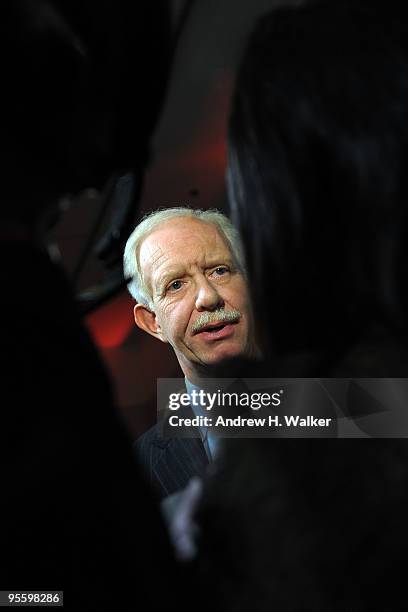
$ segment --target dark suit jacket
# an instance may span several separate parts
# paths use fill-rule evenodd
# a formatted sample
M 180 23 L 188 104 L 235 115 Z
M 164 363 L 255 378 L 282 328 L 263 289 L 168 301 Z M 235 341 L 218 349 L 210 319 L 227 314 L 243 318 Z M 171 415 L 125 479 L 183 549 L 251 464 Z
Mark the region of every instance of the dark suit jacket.
M 137 440 L 135 446 L 138 457 L 149 483 L 160 499 L 172 494 L 184 488 L 192 477 L 197 476 L 201 477 L 205 474 L 209 461 L 197 428 L 184 428 L 178 433 L 184 437 L 171 437 L 172 431 L 168 425 L 169 412 L 167 411 L 161 421 L 146 432 Z M 179 417 L 194 417 L 190 406 L 180 408 Z

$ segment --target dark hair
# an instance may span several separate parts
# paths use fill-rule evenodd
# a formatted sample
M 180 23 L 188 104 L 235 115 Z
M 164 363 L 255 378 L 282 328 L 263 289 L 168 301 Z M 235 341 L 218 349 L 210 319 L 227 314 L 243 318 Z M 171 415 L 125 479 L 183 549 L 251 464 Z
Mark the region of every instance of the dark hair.
M 166 0 L 156 2 L 125 0 L 5 0 L 2 6 L 2 29 L 0 54 L 4 110 L 1 120 L 3 161 L 2 174 L 2 193 L 5 199 L 18 201 L 24 221 L 31 203 L 33 215 L 40 198 L 54 198 L 67 192 L 75 192 L 84 187 L 101 187 L 111 172 L 137 168 L 146 164 L 148 141 L 162 103 L 170 55 L 170 17 Z M 27 205 L 23 207 L 20 200 L 27 196 Z
M 242 234 L 257 321 L 273 349 L 295 355 L 309 352 L 317 355 L 315 375 L 322 376 L 319 358 L 326 352 L 336 368 L 336 353 L 342 356 L 372 326 L 385 326 L 392 333 L 406 333 L 407 195 L 406 165 L 408 148 L 408 63 L 404 16 L 392 12 L 393 2 L 382 8 L 376 0 L 331 1 L 277 12 L 263 18 L 251 38 L 240 69 L 230 125 L 229 182 L 232 216 Z M 407 498 L 408 448 L 404 440 L 375 440 L 227 439 L 221 447 L 197 517 L 200 528 L 197 570 L 218 608 L 235 612 L 281 610 L 397 610 L 405 583 L 397 567 L 407 545 L 406 512 Z M 265 376 L 277 375 L 269 364 L 289 363 L 283 376 L 305 376 L 302 358 L 294 371 L 295 359 L 280 355 L 278 359 L 267 362 Z M 350 376 L 361 376 L 367 353 L 357 356 Z M 252 371 L 243 363 L 243 377 L 259 376 L 259 364 Z M 390 341 L 394 361 L 399 361 L 395 345 Z
M 243 237 L 256 317 L 269 344 L 278 350 L 347 342 L 371 324 L 383 325 L 399 334 L 406 333 L 408 226 L 408 82 L 407 23 L 393 2 L 383 7 L 376 1 L 335 1 L 311 4 L 300 8 L 275 11 L 262 18 L 251 37 L 240 68 L 233 103 L 229 134 L 228 184 L 232 217 Z

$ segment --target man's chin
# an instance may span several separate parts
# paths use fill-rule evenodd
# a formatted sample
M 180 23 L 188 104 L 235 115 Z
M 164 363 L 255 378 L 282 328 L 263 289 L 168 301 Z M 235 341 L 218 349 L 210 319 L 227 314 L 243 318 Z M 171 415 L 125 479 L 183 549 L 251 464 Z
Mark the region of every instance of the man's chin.
M 226 347 L 222 350 L 218 350 L 216 355 L 213 355 L 209 357 L 204 361 L 207 368 L 212 370 L 215 372 L 218 370 L 224 370 L 226 364 L 233 362 L 234 360 L 238 360 L 243 358 L 247 355 L 247 351 L 240 347 Z

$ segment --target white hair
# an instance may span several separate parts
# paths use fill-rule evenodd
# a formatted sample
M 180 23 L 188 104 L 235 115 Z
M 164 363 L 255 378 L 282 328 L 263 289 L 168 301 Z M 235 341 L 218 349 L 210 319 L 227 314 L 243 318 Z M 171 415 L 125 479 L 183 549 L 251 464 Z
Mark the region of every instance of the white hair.
M 146 215 L 136 227 L 128 239 L 124 250 L 124 276 L 132 280 L 128 283 L 128 290 L 138 303 L 146 305 L 149 309 L 153 310 L 153 302 L 140 267 L 139 256 L 141 244 L 150 234 L 167 221 L 179 217 L 193 218 L 214 225 L 229 247 L 235 263 L 245 273 L 243 249 L 238 232 L 227 217 L 216 209 L 203 210 L 186 207 L 174 207 L 155 211 Z

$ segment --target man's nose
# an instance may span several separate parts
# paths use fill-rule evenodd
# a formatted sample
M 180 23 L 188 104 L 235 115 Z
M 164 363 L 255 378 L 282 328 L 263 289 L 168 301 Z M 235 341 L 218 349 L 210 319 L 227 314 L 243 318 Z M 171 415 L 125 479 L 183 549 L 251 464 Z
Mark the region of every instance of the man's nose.
M 203 278 L 199 283 L 197 287 L 196 303 L 195 306 L 198 311 L 211 310 L 209 311 L 215 310 L 223 306 L 223 300 L 221 296 L 218 292 L 216 286 L 215 288 L 207 278 Z

